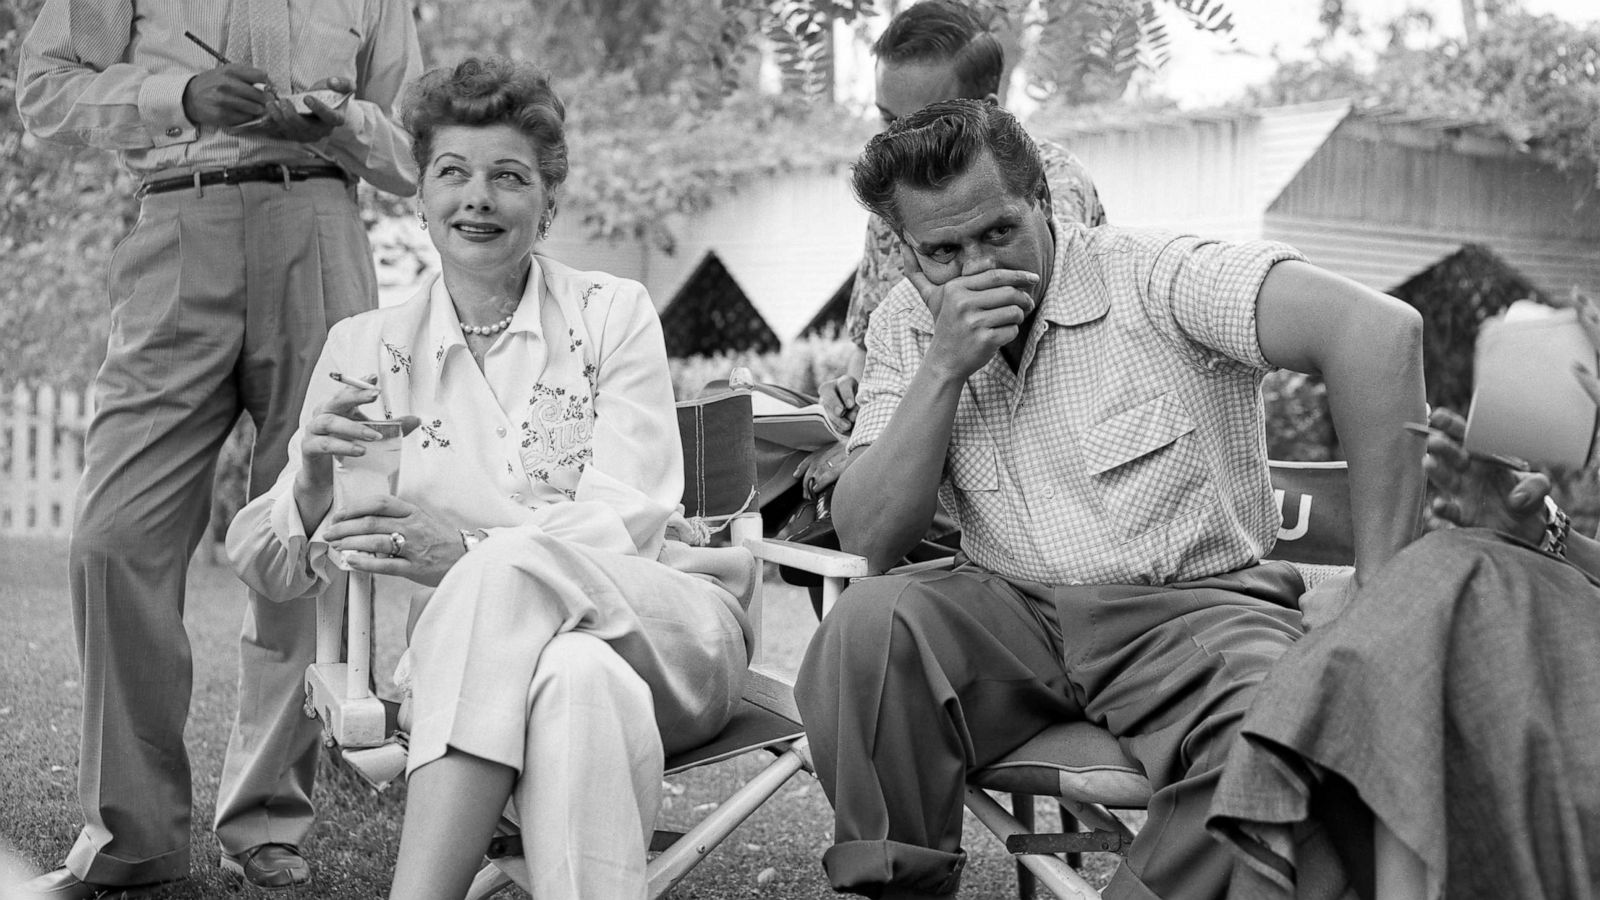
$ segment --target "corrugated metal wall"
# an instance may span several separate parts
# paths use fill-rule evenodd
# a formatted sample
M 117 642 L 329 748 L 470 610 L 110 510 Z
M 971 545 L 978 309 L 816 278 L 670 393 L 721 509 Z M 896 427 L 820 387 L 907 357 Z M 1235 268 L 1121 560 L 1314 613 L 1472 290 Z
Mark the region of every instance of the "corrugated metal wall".
M 1261 221 L 1257 179 L 1259 160 L 1256 118 L 1244 114 L 1134 121 L 1123 127 L 1086 130 L 1067 128 L 1049 136 L 1078 155 L 1092 175 L 1112 225 L 1161 228 L 1235 239 L 1259 237 Z
M 1392 289 L 1468 242 L 1485 245 L 1547 292 L 1560 296 L 1575 284 L 1600 297 L 1600 255 L 1594 242 L 1556 241 L 1546 238 L 1509 237 L 1503 233 L 1413 229 L 1356 221 L 1340 221 L 1323 218 L 1303 218 L 1267 213 L 1265 236 L 1292 244 L 1304 252 L 1312 262 L 1380 290 Z
M 1569 176 L 1501 142 L 1457 135 L 1443 129 L 1347 120 L 1313 156 L 1265 213 L 1264 235 L 1295 244 L 1315 262 L 1380 289 L 1393 287 L 1465 243 L 1485 244 L 1549 293 L 1561 294 L 1575 284 L 1593 292 L 1600 288 L 1600 198 L 1587 181 Z

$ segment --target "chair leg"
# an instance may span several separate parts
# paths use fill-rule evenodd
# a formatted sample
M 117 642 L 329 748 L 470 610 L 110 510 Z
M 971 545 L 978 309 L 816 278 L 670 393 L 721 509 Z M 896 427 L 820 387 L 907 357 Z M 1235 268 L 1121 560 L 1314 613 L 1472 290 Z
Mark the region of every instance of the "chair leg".
M 1061 900 L 1100 900 L 1100 893 L 1081 874 L 1067 866 L 1064 860 L 1053 854 L 1021 854 L 1016 859 L 1028 867 L 1045 888 Z M 1004 844 L 1008 838 L 1026 832 L 1013 815 L 984 790 L 968 784 L 966 788 L 966 805 L 991 833 Z
M 1021 826 L 1031 832 L 1035 826 L 1035 811 L 1034 798 L 1031 794 L 1011 793 L 1013 815 Z M 1036 889 L 1036 880 L 1032 872 L 1021 861 L 1016 862 L 1018 893 L 1019 900 L 1033 900 Z
M 1066 805 L 1058 803 L 1062 826 L 1061 830 L 1065 833 L 1075 833 L 1083 831 L 1080 821 L 1076 818 Z M 1083 859 L 1081 853 L 1068 853 L 1066 857 L 1068 864 L 1074 868 L 1081 870 Z
M 660 900 L 708 854 L 784 785 L 792 776 L 806 768 L 806 757 L 801 754 L 807 739 L 802 737 L 708 814 L 686 834 L 647 865 L 648 897 L 652 900 Z

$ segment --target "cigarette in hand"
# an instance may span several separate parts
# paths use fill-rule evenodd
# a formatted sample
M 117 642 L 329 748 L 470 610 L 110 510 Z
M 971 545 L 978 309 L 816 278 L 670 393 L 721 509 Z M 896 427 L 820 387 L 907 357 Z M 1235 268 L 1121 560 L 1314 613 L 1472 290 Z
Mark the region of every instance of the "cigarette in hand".
M 338 382 L 347 386 L 369 391 L 377 392 L 378 388 L 376 385 L 344 375 L 338 372 L 329 372 L 329 377 Z

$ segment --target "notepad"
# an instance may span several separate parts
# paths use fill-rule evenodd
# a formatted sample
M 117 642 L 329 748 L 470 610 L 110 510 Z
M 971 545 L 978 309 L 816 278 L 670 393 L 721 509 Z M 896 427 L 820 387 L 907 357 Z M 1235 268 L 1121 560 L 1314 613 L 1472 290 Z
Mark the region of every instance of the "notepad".
M 813 450 L 836 443 L 843 437 L 830 425 L 819 404 L 796 407 L 760 393 L 753 393 L 754 433 L 758 439 L 799 450 Z
M 1579 325 L 1576 310 L 1551 308 L 1531 301 L 1518 301 L 1499 316 L 1482 323 L 1477 339 L 1473 397 L 1470 405 L 1464 443 L 1467 450 L 1522 458 L 1535 467 L 1583 467 L 1592 457 L 1597 423 L 1596 407 L 1573 375 L 1573 366 L 1579 362 L 1596 371 L 1596 352 Z

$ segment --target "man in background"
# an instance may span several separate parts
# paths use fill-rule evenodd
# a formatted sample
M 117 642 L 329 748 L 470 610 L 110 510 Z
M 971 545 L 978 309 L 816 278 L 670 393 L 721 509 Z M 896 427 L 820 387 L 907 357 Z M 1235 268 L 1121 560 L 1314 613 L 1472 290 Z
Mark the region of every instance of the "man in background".
M 191 775 L 183 738 L 193 675 L 183 617 L 186 566 L 206 527 L 213 470 L 220 446 L 242 411 L 258 429 L 251 467 L 251 493 L 270 487 L 285 462 L 287 440 L 297 423 L 309 374 L 332 323 L 377 304 L 371 253 L 355 198 L 358 180 L 403 197 L 416 191 L 407 138 L 391 115 L 402 86 L 420 72 L 421 60 L 410 5 L 402 0 L 178 0 L 148 6 L 125 0 L 47 0 L 22 47 L 16 98 L 26 128 L 42 139 L 112 151 L 141 182 L 139 221 L 115 251 L 108 270 L 112 324 L 105 362 L 98 374 L 69 561 L 84 696 L 78 791 L 86 822 L 63 866 L 26 886 L 46 899 L 137 895 L 142 887 L 186 877 L 190 863 Z M 311 878 L 298 847 L 312 824 L 311 792 L 317 758 L 317 726 L 302 714 L 304 668 L 315 653 L 315 604 L 273 606 L 252 595 L 242 634 L 239 709 L 219 793 L 216 826 L 224 867 L 260 887 L 285 887 Z M 296 110 L 291 97 L 313 88 L 333 92 Z
M 935 101 L 972 98 L 999 104 L 1005 64 L 1003 45 L 982 17 L 959 0 L 924 0 L 897 14 L 874 44 L 876 105 L 885 126 Z M 820 404 L 841 433 L 849 430 L 854 419 L 856 388 L 865 363 L 867 330 L 872 314 L 903 275 L 900 239 L 880 215 L 870 214 L 862 258 L 855 277 L 846 318 L 846 330 L 856 347 L 845 375 L 821 386 Z M 1049 141 L 1034 139 L 1042 156 L 1052 209 L 1062 221 L 1094 226 L 1105 224 L 1106 216 L 1088 171 L 1068 149 Z M 833 483 L 848 463 L 843 441 L 827 453 L 814 457 L 806 476 L 813 494 Z

